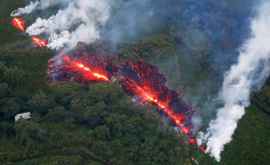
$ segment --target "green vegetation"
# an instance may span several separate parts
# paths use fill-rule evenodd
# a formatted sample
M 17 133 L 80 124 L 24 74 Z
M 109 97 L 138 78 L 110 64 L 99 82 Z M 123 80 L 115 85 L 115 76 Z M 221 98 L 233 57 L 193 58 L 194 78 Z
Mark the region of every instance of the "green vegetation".
M 179 143 L 177 135 L 172 131 L 166 128 L 161 129 L 158 117 L 142 108 L 134 106 L 117 85 L 100 84 L 84 88 L 68 85 L 55 86 L 48 94 L 40 90 L 30 98 L 24 100 L 19 97 L 6 96 L 6 102 L 1 104 L 1 116 L 3 120 L 0 126 L 2 134 L 1 135 L 0 160 L 1 164 L 97 164 L 163 164 L 174 164 L 185 161 L 188 157 L 188 148 L 184 145 Z M 31 111 L 34 117 L 29 121 L 22 120 L 14 124 L 12 116 L 21 111 Z
M 94 84 L 90 86 L 81 86 L 77 84 L 62 84 L 48 85 L 46 76 L 47 62 L 52 55 L 49 50 L 43 49 L 24 48 L 29 42 L 28 38 L 19 34 L 8 25 L 10 11 L 20 5 L 21 1 L 2 0 L 0 4 L 0 17 L 1 21 L 0 28 L 0 129 L 0 165 L 7 165 L 139 165 L 192 165 L 191 156 L 195 154 L 201 165 L 218 164 L 206 155 L 196 155 L 194 150 L 185 144 L 184 138 L 174 132 L 171 127 L 162 122 L 158 114 L 146 109 L 154 109 L 151 107 L 142 107 L 133 104 L 130 98 L 126 96 L 117 84 Z M 270 116 L 256 106 L 252 106 L 247 110 L 247 114 L 242 120 L 232 142 L 226 146 L 223 156 L 222 165 L 265 165 L 270 163 L 270 144 Z M 160 34 L 146 39 L 132 45 L 124 45 L 121 50 L 121 58 L 143 58 L 153 63 L 166 59 L 167 55 L 175 56 L 175 42 L 168 34 Z M 263 105 L 264 110 L 269 112 L 270 84 L 254 97 L 254 105 Z M 32 112 L 32 119 L 14 122 L 14 115 L 24 112 Z M 176 56 L 173 62 L 179 62 L 177 66 L 184 67 L 184 63 Z M 207 76 L 206 71 L 197 78 L 203 81 Z M 201 68 L 205 68 L 204 62 L 201 67 L 197 67 L 193 73 L 197 73 Z M 178 76 L 169 83 L 176 86 L 173 82 L 178 81 Z M 163 72 L 169 72 L 169 68 L 162 67 Z M 197 58 L 203 58 L 203 51 Z M 165 62 L 158 65 L 165 66 Z M 192 85 L 196 86 L 196 81 Z

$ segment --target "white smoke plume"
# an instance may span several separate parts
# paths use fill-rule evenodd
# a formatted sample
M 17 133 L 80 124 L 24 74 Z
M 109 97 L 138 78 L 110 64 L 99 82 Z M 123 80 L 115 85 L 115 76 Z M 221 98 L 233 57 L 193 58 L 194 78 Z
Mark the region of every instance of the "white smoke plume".
M 15 15 L 27 14 L 30 13 L 36 9 L 45 9 L 52 6 L 56 5 L 60 3 L 66 2 L 67 6 L 63 9 L 58 10 L 56 14 L 51 16 L 48 18 L 37 18 L 35 22 L 26 29 L 26 32 L 30 35 L 45 35 L 49 38 L 49 42 L 48 47 L 52 49 L 59 49 L 64 47 L 68 48 L 72 48 L 76 46 L 78 42 L 83 42 L 87 44 L 91 43 L 95 41 L 100 38 L 99 28 L 106 23 L 110 16 L 110 0 L 61 0 L 57 2 L 51 1 L 41 0 L 43 1 L 32 2 L 24 8 L 19 9 L 12 13 Z
M 270 23 L 270 3 L 269 1 L 262 4 L 258 9 L 258 13 L 251 23 L 251 37 L 245 42 L 240 50 L 240 53 L 238 63 L 232 66 L 228 72 L 226 73 L 221 92 L 221 98 L 224 102 L 224 107 L 218 109 L 217 118 L 211 121 L 207 132 L 203 137 L 207 142 L 207 152 L 218 161 L 220 161 L 222 152 L 225 144 L 229 143 L 232 139 L 233 134 L 237 126 L 238 121 L 242 118 L 245 113 L 245 108 L 250 105 L 250 93 L 254 90 L 259 88 L 265 81 L 269 75 L 270 71 Z
M 12 10 L 11 16 L 19 16 L 29 14 L 37 10 L 43 10 L 53 6 L 58 5 L 62 3 L 65 3 L 69 0 L 40 0 L 38 1 L 34 1 L 36 2 L 31 1 L 28 5 L 22 8 L 19 8 L 13 11 Z
M 29 5 L 28 5 L 23 8 L 19 8 L 13 11 L 12 10 L 11 16 L 19 16 L 25 14 L 29 14 L 33 12 L 33 11 L 37 9 L 37 8 L 40 3 L 39 1 L 33 2 L 31 1 Z

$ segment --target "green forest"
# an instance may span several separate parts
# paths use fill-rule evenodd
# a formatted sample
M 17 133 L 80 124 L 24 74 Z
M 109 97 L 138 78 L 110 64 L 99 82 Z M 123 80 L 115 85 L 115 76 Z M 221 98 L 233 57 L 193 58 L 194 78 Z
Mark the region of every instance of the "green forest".
M 270 161 L 270 81 L 264 86 L 262 90 L 252 95 L 252 105 L 247 109 L 247 113 L 240 123 L 232 142 L 226 146 L 220 163 L 189 146 L 182 135 L 176 134 L 173 128 L 164 122 L 160 116 L 150 105 L 142 106 L 134 104 L 131 98 L 124 93 L 117 83 L 109 84 L 93 84 L 85 86 L 74 83 L 48 83 L 47 70 L 48 59 L 53 56 L 53 52 L 44 48 L 40 49 L 27 46 L 31 43 L 28 37 L 18 33 L 9 23 L 9 13 L 23 2 L 19 1 L 8 0 L 1 0 L 0 5 L 0 125 L 0 165 L 7 165 L 190 165 L 197 164 L 190 159 L 195 156 L 200 165 L 267 165 Z M 157 58 L 162 59 L 162 52 L 175 52 L 175 42 L 168 32 L 147 37 L 133 44 L 123 45 L 119 52 L 120 58 L 143 59 L 154 62 Z M 33 117 L 29 120 L 14 121 L 14 115 L 24 112 L 31 112 Z M 197 79 L 203 79 L 203 75 Z

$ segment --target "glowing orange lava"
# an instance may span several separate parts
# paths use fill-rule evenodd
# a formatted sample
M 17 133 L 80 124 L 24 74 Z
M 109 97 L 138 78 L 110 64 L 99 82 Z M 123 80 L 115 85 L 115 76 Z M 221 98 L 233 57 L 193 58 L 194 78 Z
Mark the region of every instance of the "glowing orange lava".
M 71 59 L 70 57 L 66 56 L 64 56 L 64 60 L 66 64 L 67 64 L 69 69 L 70 69 L 74 72 L 76 72 L 80 73 L 83 78 L 92 81 L 106 81 L 106 82 L 110 81 L 110 80 L 106 73 L 100 69 L 98 68 L 93 67 L 85 65 L 85 64 L 78 60 Z
M 48 45 L 48 41 L 40 38 L 36 36 L 32 36 L 32 40 L 33 44 L 37 46 L 38 47 L 46 47 Z
M 20 18 L 16 17 L 12 19 L 11 24 L 11 25 L 20 31 L 25 32 L 26 26 L 26 24 L 23 18 Z
M 190 129 L 184 126 L 185 118 L 183 114 L 174 112 L 170 107 L 170 105 L 165 101 L 158 100 L 153 91 L 150 90 L 152 89 L 146 86 L 141 87 L 131 80 L 127 80 L 129 85 L 129 87 L 131 87 L 136 96 L 140 97 L 140 99 L 144 102 L 148 102 L 157 106 L 158 106 L 159 110 L 160 110 L 167 115 L 167 116 L 184 134 L 188 134 L 190 133 Z
M 190 138 L 189 140 L 189 144 L 192 145 L 196 145 L 197 144 L 197 140 L 194 138 Z
M 178 130 L 188 138 L 186 142 L 192 145 L 197 145 L 197 140 L 193 137 L 191 116 L 193 112 L 192 108 L 186 104 L 179 97 L 178 93 L 169 89 L 166 85 L 166 80 L 163 75 L 159 73 L 157 68 L 153 66 L 140 61 L 136 63 L 131 61 L 115 66 L 111 65 L 108 61 L 99 56 L 88 54 L 90 55 L 85 55 L 79 52 L 75 52 L 74 55 L 66 55 L 62 56 L 61 64 L 54 68 L 59 74 L 56 79 L 61 80 L 77 82 L 83 84 L 87 84 L 92 81 L 97 82 L 111 82 L 111 78 L 113 75 L 115 79 L 118 80 L 123 89 L 131 96 L 136 98 L 136 101 L 143 103 L 148 103 L 157 107 L 158 111 L 165 115 Z

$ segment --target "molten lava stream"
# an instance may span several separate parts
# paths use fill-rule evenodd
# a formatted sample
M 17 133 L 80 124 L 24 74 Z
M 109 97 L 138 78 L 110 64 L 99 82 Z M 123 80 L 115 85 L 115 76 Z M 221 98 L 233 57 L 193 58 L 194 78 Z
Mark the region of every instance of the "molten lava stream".
M 48 41 L 36 36 L 32 36 L 32 43 L 38 47 L 43 48 L 41 47 L 46 47 L 48 45 Z
M 175 113 L 170 107 L 168 103 L 169 103 L 169 101 L 163 102 L 157 99 L 159 97 L 155 95 L 155 93 L 150 90 L 152 89 L 146 86 L 140 87 L 137 83 L 132 80 L 125 80 L 127 83 L 129 87 L 134 93 L 136 96 L 140 97 L 143 102 L 148 102 L 153 104 L 157 106 L 159 110 L 160 110 L 165 113 L 165 114 L 176 126 L 176 127 L 180 128 L 180 129 L 183 133 L 187 135 L 190 134 L 190 130 L 187 126 L 186 128 L 183 123 L 185 122 L 185 117 L 183 114 L 179 113 Z M 193 140 L 192 143 L 194 143 Z
M 137 82 L 130 79 L 125 79 L 124 81 L 129 91 L 130 91 L 136 96 L 140 98 L 142 102 L 148 102 L 158 107 L 158 109 L 164 113 L 175 125 L 176 127 L 180 129 L 183 134 L 187 135 L 188 139 L 188 143 L 191 145 L 197 145 L 197 141 L 191 133 L 191 132 L 190 128 L 185 126 L 184 124 L 186 120 L 186 119 L 185 115 L 181 113 L 177 113 L 173 111 L 169 104 L 171 100 L 169 99 L 168 99 L 164 101 L 158 99 L 160 94 L 159 92 L 154 92 L 153 89 L 146 85 L 145 84 L 140 86 Z M 200 145 L 199 150 L 204 153 L 203 149 Z
M 103 68 L 93 67 L 89 66 L 85 64 L 78 60 L 71 59 L 69 56 L 65 56 L 64 58 L 65 64 L 66 64 L 68 69 L 72 72 L 80 73 L 80 74 L 82 77 L 83 78 L 90 81 L 99 81 L 110 82 L 110 78 L 109 77 L 106 73 L 107 72 L 101 69 Z
M 25 20 L 22 18 L 21 18 L 16 17 L 12 19 L 11 24 L 13 27 L 22 32 L 25 32 L 26 26 Z

